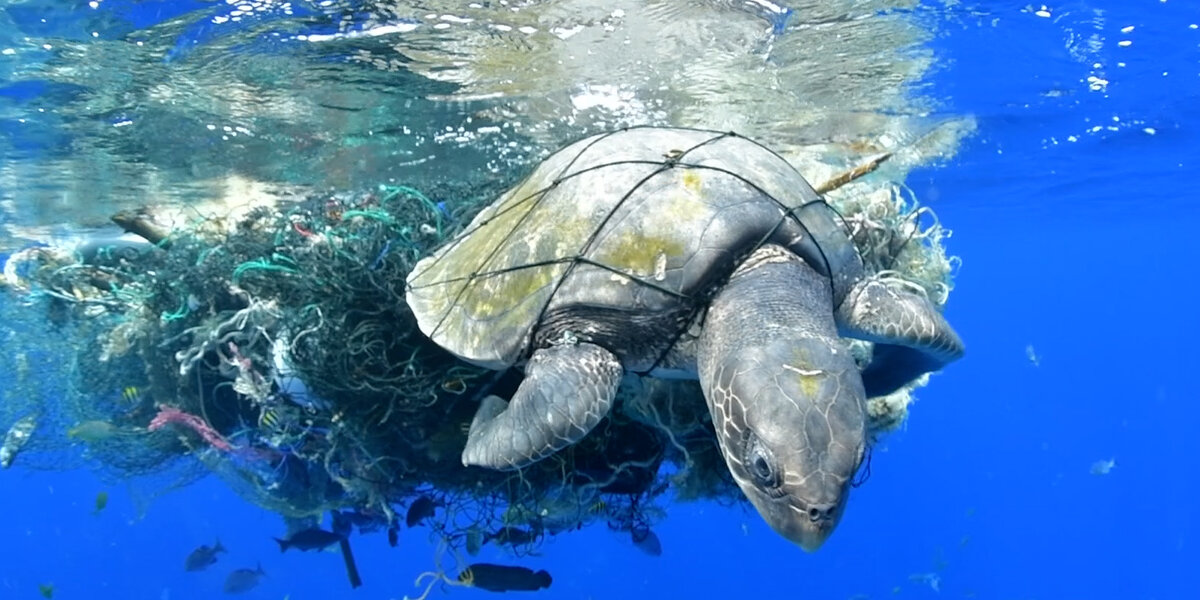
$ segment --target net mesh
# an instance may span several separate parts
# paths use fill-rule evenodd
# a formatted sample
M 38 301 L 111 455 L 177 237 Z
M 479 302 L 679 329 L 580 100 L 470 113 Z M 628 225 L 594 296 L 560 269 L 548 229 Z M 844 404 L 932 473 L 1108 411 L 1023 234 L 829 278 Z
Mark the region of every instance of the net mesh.
M 452 549 L 473 552 L 486 543 L 506 545 L 518 553 L 530 551 L 546 536 L 600 522 L 630 532 L 662 518 L 666 493 L 679 500 L 745 501 L 724 466 L 698 383 L 625 376 L 615 410 L 581 442 L 518 472 L 463 468 L 459 456 L 480 395 L 515 390 L 518 373 L 489 371 L 458 360 L 422 335 L 405 300 L 405 281 L 416 262 L 459 233 L 499 189 L 477 189 L 472 197 L 388 185 L 356 193 L 311 193 L 279 205 L 259 207 L 236 219 L 207 218 L 173 230 L 157 226 L 152 210 L 121 214 L 115 219 L 150 242 L 112 242 L 83 250 L 39 246 L 14 253 L 4 265 L 9 299 L 0 304 L 8 328 L 0 342 L 15 366 L 12 383 L 0 390 L 0 422 L 9 459 L 30 468 L 60 469 L 91 465 L 114 479 L 144 481 L 161 493 L 214 473 L 247 500 L 290 519 L 311 518 L 333 509 L 353 513 L 361 531 L 393 526 L 405 507 L 435 506 L 426 520 Z M 948 233 L 897 184 L 843 176 L 825 197 L 841 214 L 868 271 L 919 285 L 940 307 L 949 295 L 953 266 L 941 243 Z M 919 381 L 890 396 L 870 399 L 870 430 L 875 437 L 900 426 Z M 869 357 L 870 345 L 856 341 L 856 353 Z

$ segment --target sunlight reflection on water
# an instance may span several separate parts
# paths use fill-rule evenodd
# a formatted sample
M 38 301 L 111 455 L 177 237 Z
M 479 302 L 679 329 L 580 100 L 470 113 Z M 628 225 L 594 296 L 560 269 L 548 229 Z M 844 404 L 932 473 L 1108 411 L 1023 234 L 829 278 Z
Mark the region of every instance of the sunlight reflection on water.
M 571 139 L 612 127 L 649 123 L 732 129 L 761 140 L 801 163 L 818 159 L 836 169 L 883 150 L 912 149 L 887 165 L 894 175 L 952 149 L 970 123 L 931 115 L 939 106 L 921 93 L 920 83 L 935 59 L 923 45 L 930 37 L 914 2 L 878 0 L 809 1 L 777 5 L 765 0 L 691 2 L 616 0 L 462 2 L 279 2 L 272 0 L 229 0 L 217 3 L 93 2 L 94 8 L 65 9 L 52 3 L 16 3 L 1 13 L 0 68 L 13 83 L 0 92 L 0 201 L 9 235 L 36 237 L 40 227 L 62 223 L 68 213 L 79 227 L 100 227 L 116 209 L 152 202 L 200 205 L 257 190 L 233 201 L 258 201 L 290 186 L 346 188 L 397 180 L 427 188 L 446 181 L 467 187 L 484 179 L 511 181 L 551 149 Z

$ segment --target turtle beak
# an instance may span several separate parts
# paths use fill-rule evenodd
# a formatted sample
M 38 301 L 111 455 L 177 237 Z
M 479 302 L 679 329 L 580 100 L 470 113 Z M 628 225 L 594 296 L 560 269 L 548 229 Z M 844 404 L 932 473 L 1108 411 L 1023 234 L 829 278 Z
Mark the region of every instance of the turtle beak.
M 807 552 L 816 552 L 830 536 L 840 520 L 844 507 L 845 501 L 826 504 L 806 503 L 792 496 L 772 498 L 762 494 L 755 494 L 750 498 L 760 514 L 772 529 Z

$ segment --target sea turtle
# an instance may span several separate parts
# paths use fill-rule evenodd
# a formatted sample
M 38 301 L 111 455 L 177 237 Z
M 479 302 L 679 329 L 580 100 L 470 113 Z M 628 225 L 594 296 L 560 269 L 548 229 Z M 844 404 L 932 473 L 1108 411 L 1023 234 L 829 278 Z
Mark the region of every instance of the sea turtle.
M 865 398 L 887 393 L 962 356 L 960 339 L 928 298 L 869 276 L 839 217 L 792 166 L 770 150 L 738 134 L 675 128 L 639 127 L 590 136 L 552 154 L 523 181 L 480 212 L 462 233 L 419 262 L 408 277 L 407 300 L 423 333 L 464 360 L 493 369 L 524 366 L 524 377 L 510 402 L 488 395 L 476 411 L 462 457 L 463 464 L 499 469 L 522 468 L 582 439 L 611 410 L 623 373 L 699 379 L 726 464 L 741 489 L 775 531 L 810 551 L 820 546 L 840 520 L 851 481 L 862 460 L 866 443 Z M 861 372 L 840 335 L 875 341 L 873 360 Z

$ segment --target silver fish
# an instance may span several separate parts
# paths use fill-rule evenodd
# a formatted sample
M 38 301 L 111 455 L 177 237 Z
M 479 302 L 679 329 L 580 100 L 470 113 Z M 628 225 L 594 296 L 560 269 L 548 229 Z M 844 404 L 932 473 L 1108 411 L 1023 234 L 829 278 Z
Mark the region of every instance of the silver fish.
M 34 413 L 17 420 L 8 431 L 3 444 L 0 448 L 0 467 L 9 468 L 21 450 L 29 440 L 37 425 L 38 414 Z

